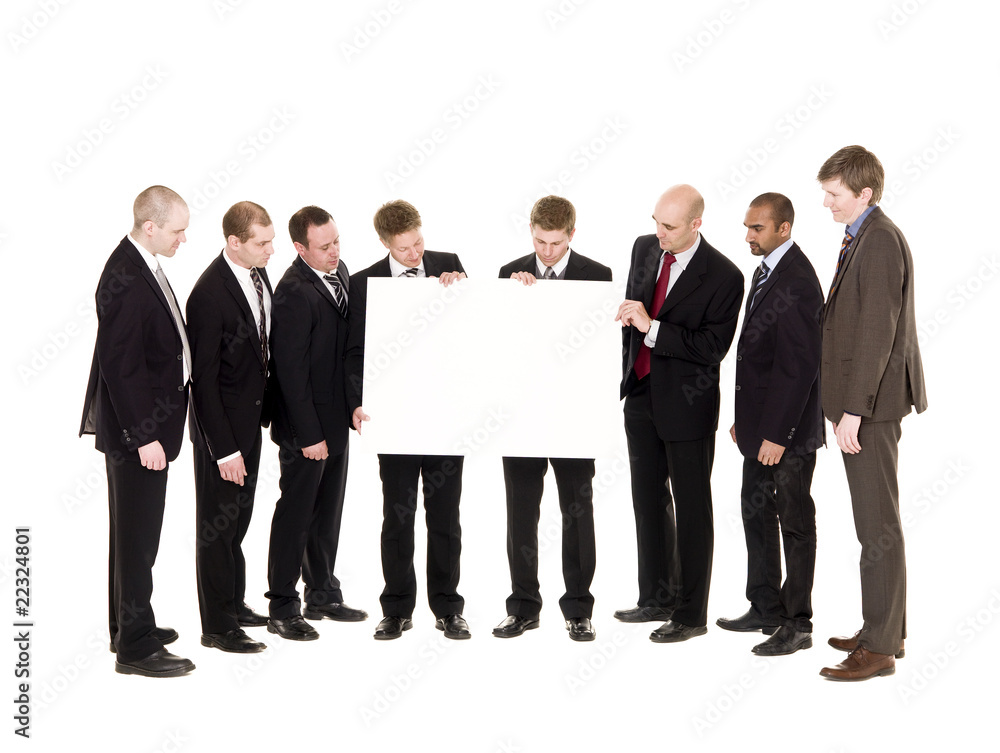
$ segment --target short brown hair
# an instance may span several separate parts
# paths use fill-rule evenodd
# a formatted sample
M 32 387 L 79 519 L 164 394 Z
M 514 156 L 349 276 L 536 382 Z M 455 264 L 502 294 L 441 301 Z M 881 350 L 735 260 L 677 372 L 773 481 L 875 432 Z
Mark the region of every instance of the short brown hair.
M 771 219 L 774 223 L 776 231 L 784 222 L 788 222 L 790 226 L 794 224 L 794 210 L 791 201 L 785 196 L 779 193 L 773 192 L 769 192 L 760 195 L 753 199 L 749 206 L 752 208 L 768 208 Z
M 403 200 L 395 200 L 383 204 L 374 215 L 373 222 L 376 231 L 380 239 L 387 244 L 397 235 L 421 228 L 422 224 L 420 214 L 413 205 Z
M 241 243 L 246 243 L 251 236 L 253 224 L 266 228 L 273 224 L 267 212 L 262 206 L 250 201 L 241 201 L 231 207 L 225 214 L 222 221 L 223 236 L 227 239 L 231 236 L 236 236 Z
M 555 195 L 550 195 L 537 200 L 532 209 L 530 215 L 530 225 L 546 231 L 562 230 L 569 234 L 575 229 L 575 208 L 569 200 Z
M 162 228 L 169 219 L 173 205 L 188 206 L 182 197 L 173 190 L 161 185 L 154 185 L 143 190 L 136 198 L 133 205 L 134 224 L 133 230 L 138 232 L 146 221 L 151 221 L 157 226 Z
M 840 149 L 825 162 L 817 175 L 817 181 L 822 182 L 838 179 L 858 197 L 866 187 L 871 188 L 872 194 L 867 205 L 874 206 L 881 199 L 884 183 L 884 170 L 882 164 L 874 154 L 857 144 Z
M 314 226 L 321 227 L 334 220 L 329 212 L 315 205 L 311 205 L 302 208 L 292 215 L 288 224 L 289 234 L 293 242 L 308 247 L 307 235 L 309 227 Z

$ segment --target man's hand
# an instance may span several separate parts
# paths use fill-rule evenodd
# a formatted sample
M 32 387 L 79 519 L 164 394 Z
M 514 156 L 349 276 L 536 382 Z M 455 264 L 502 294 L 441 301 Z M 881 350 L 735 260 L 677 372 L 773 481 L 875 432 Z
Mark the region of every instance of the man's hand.
M 535 284 L 537 279 L 534 275 L 528 272 L 516 272 L 511 275 L 510 279 L 519 280 L 523 285 L 528 286 Z
M 364 412 L 362 407 L 360 406 L 353 411 L 352 422 L 359 435 L 361 434 L 361 423 L 370 420 L 370 416 Z
M 650 328 L 651 320 L 642 302 L 630 300 L 625 300 L 620 306 L 614 321 L 621 321 L 623 327 L 628 326 L 634 326 L 642 332 L 647 333 Z
M 225 480 L 243 486 L 245 478 L 247 474 L 243 458 L 241 455 L 229 461 L 219 464 L 219 469 L 221 477 Z
M 439 281 L 443 286 L 448 286 L 457 281 L 457 280 L 466 279 L 467 275 L 463 272 L 452 271 L 444 273 L 439 276 Z
M 782 446 L 764 439 L 762 442 L 757 458 L 759 462 L 766 466 L 770 466 L 777 465 L 781 459 L 785 448 Z
M 734 443 L 737 443 L 736 431 L 735 430 L 735 422 L 731 427 L 729 431 L 730 434 Z
M 322 460 L 327 458 L 329 454 L 326 442 L 323 439 L 321 442 L 310 446 L 302 448 L 302 452 L 305 458 L 313 460 Z
M 858 454 L 862 449 L 858 441 L 858 433 L 861 422 L 861 417 L 844 413 L 839 423 L 833 423 L 834 430 L 838 445 L 843 452 L 849 454 Z
M 167 464 L 163 448 L 158 440 L 137 448 L 142 466 L 150 470 L 158 471 L 166 469 Z

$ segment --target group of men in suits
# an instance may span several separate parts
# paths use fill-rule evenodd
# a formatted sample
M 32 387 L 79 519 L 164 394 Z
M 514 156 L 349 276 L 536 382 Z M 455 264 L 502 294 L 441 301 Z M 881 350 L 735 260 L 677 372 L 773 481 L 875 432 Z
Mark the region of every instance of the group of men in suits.
M 811 596 L 816 556 L 815 505 L 810 493 L 817 449 L 825 443 L 823 416 L 831 421 L 844 459 L 861 554 L 863 627 L 853 636 L 830 638 L 830 646 L 849 653 L 844 661 L 819 673 L 832 680 L 855 681 L 893 673 L 905 639 L 905 560 L 898 499 L 897 464 L 901 417 L 927 405 L 916 331 L 912 256 L 901 232 L 877 206 L 884 184 L 884 170 L 875 155 L 860 146 L 848 146 L 831 155 L 817 174 L 827 206 L 846 229 L 833 282 L 825 301 L 815 270 L 791 238 L 794 214 L 791 202 L 779 193 L 764 193 L 752 201 L 744 220 L 751 254 L 764 257 L 747 293 L 736 354 L 735 421 L 729 432 L 744 458 L 741 507 L 748 554 L 746 595 L 751 607 L 741 617 L 716 621 L 723 629 L 769 635 L 752 650 L 762 656 L 786 655 L 812 646 Z M 649 636 L 654 642 L 677 643 L 706 633 L 713 544 L 711 477 L 719 402 L 719 366 L 735 336 L 744 281 L 738 269 L 700 236 L 702 198 L 691 186 L 675 186 L 662 195 L 653 212 L 657 234 L 636 239 L 626 294 L 617 316 L 623 326 L 623 396 L 637 536 L 639 596 L 637 606 L 614 613 L 625 622 L 666 621 Z M 785 553 L 786 577 L 782 584 L 779 537 Z
M 786 655 L 812 646 L 811 598 L 816 552 L 815 505 L 809 492 L 818 448 L 825 443 L 823 414 L 832 422 L 847 472 L 861 554 L 863 626 L 853 637 L 829 639 L 849 657 L 820 674 L 841 681 L 891 674 L 905 638 L 905 566 L 896 474 L 901 417 L 927 408 L 915 326 L 912 256 L 901 233 L 878 207 L 885 174 L 876 157 L 857 145 L 839 150 L 817 175 L 835 219 L 848 227 L 826 303 L 814 269 L 790 236 L 795 214 L 788 198 L 771 192 L 753 199 L 744 220 L 751 254 L 763 257 L 743 303 L 743 273 L 700 234 L 704 199 L 688 184 L 666 190 L 654 207 L 655 233 L 635 239 L 624 301 L 617 312 L 623 333 L 621 384 L 637 539 L 639 597 L 636 606 L 614 612 L 622 622 L 664 621 L 649 638 L 668 644 L 706 634 L 714 539 L 711 480 L 720 402 L 720 365 L 734 340 L 741 307 L 745 313 L 736 351 L 736 411 L 730 434 L 744 457 L 741 506 L 748 553 L 746 614 L 716 621 L 722 629 L 770 635 L 752 650 L 762 656 Z M 345 605 L 335 567 L 348 465 L 348 433 L 370 419 L 362 405 L 368 279 L 434 277 L 445 287 L 467 277 L 458 255 L 425 250 L 420 214 L 407 201 L 389 201 L 374 216 L 375 231 L 389 255 L 352 277 L 341 259 L 339 230 L 330 213 L 316 206 L 303 207 L 288 222 L 297 256 L 273 291 L 265 269 L 276 233 L 265 209 L 247 200 L 232 206 L 222 220 L 226 245 L 197 281 L 187 302 L 187 323 L 157 258 L 173 256 L 185 238 L 190 212 L 180 195 L 154 185 L 135 198 L 133 229 L 111 254 L 97 287 L 98 333 L 81 428 L 106 456 L 109 493 L 109 627 L 117 672 L 154 677 L 187 675 L 195 664 L 166 650 L 178 632 L 156 625 L 150 601 L 169 465 L 179 452 L 187 412 L 194 451 L 197 511 L 197 577 L 204 646 L 241 654 L 264 650 L 242 628 L 261 626 L 288 640 L 315 640 L 320 634 L 304 620 L 363 621 L 368 614 Z M 458 587 L 460 573 L 462 456 L 381 454 L 383 614 L 373 637 L 390 641 L 411 628 L 417 590 L 414 562 L 414 527 L 421 481 L 427 525 L 427 597 L 438 628 L 451 640 L 471 637 Z M 544 475 L 552 465 L 563 521 L 562 563 L 566 591 L 559 602 L 571 640 L 594 641 L 592 583 L 596 560 L 591 459 L 504 457 L 511 594 L 494 636 L 511 639 L 539 626 L 538 525 Z M 611 269 L 571 250 L 576 210 L 567 199 L 548 195 L 533 206 L 529 225 L 535 251 L 500 268 L 500 276 L 528 286 L 552 280 L 611 281 Z M 246 577 L 242 543 L 252 515 L 264 426 L 279 447 L 280 493 L 272 520 L 268 560 L 268 617 L 245 604 Z M 782 584 L 779 538 L 784 546 L 787 576 Z

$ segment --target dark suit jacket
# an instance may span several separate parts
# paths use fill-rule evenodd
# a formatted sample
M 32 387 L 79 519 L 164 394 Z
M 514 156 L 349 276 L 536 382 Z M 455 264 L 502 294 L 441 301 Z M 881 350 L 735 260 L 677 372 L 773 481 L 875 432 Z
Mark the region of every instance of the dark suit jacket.
M 651 351 L 649 375 L 655 426 L 665 441 L 690 441 L 707 437 L 717 430 L 720 400 L 719 367 L 731 344 L 735 333 L 743 291 L 743 275 L 735 264 L 709 244 L 703 235 L 698 250 L 667 296 L 659 313 L 649 312 L 660 324 L 655 346 Z M 635 240 L 626 292 L 626 299 L 642 301 L 648 308 L 653 298 L 661 250 L 656 235 L 644 235 Z M 623 328 L 623 375 L 620 397 L 625 398 L 638 382 L 633 366 L 645 335 L 634 326 Z
M 168 461 L 175 460 L 181 447 L 187 402 L 187 389 L 183 375 L 183 348 L 180 334 L 165 297 L 153 273 L 131 241 L 125 236 L 111 255 L 103 271 L 97 290 L 98 331 L 79 435 L 94 433 L 96 449 L 115 458 L 139 462 L 138 448 L 159 440 Z
M 837 278 L 836 288 L 826 303 L 823 314 L 822 403 L 824 413 L 829 420 L 839 422 L 845 411 L 875 421 L 899 419 L 909 413 L 913 405 L 919 414 L 928 407 L 916 328 L 912 257 L 907 243 L 901 232 L 877 206 L 865 220 L 847 253 Z
M 786 448 L 786 454 L 804 454 L 816 451 L 825 438 L 820 401 L 821 316 L 823 304 L 823 294 L 814 268 L 795 243 L 770 272 L 755 300 L 754 293 L 760 268 L 755 273 L 747 295 L 747 310 L 737 345 L 735 419 L 737 442 L 741 453 L 747 458 L 756 458 L 764 438 Z
M 193 361 L 192 386 L 192 409 L 197 411 L 198 422 L 192 417 L 190 428 L 191 442 L 217 460 L 239 451 L 247 458 L 259 438 L 260 427 L 269 425 L 270 401 L 265 399 L 268 369 L 263 359 L 259 333 L 253 314 L 243 290 L 225 259 L 223 251 L 206 269 L 193 287 L 186 306 L 188 332 Z M 271 287 L 265 269 L 258 269 L 263 283 L 271 293 Z
M 271 431 L 273 442 L 298 449 L 326 441 L 330 455 L 339 455 L 345 451 L 351 422 L 346 398 L 344 359 L 348 334 L 348 320 L 340 314 L 327 284 L 298 255 L 277 284 L 272 300 L 271 353 L 278 389 L 272 421 Z M 336 271 L 346 291 L 350 283 L 348 271 L 342 259 Z
M 566 270 L 565 280 L 612 281 L 612 275 L 611 269 L 570 249 Z M 500 270 L 499 275 L 501 279 L 510 277 L 515 272 L 528 272 L 537 276 L 536 254 L 532 253 L 504 265 Z
M 351 324 L 350 340 L 346 356 L 349 414 L 353 415 L 355 409 L 363 404 L 363 384 L 365 331 L 367 296 L 367 280 L 372 277 L 391 277 L 391 269 L 388 255 L 376 263 L 352 276 L 349 301 Z M 422 258 L 425 272 L 428 277 L 435 277 L 448 272 L 465 272 L 457 254 L 425 250 Z

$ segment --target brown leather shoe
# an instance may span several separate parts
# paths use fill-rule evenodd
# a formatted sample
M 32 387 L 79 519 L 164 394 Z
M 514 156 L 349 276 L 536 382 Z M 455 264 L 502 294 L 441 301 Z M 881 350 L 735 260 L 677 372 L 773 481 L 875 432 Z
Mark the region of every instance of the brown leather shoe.
M 895 671 L 895 660 L 893 655 L 873 653 L 862 646 L 857 646 L 844 661 L 833 667 L 826 667 L 821 670 L 820 675 L 832 680 L 845 681 L 859 681 L 868 679 L 872 677 L 893 675 Z
M 828 644 L 838 650 L 849 652 L 853 652 L 858 646 L 857 640 L 861 631 L 857 631 L 852 637 L 832 637 L 828 640 Z M 899 651 L 894 655 L 897 660 L 905 657 L 905 640 L 901 640 Z

